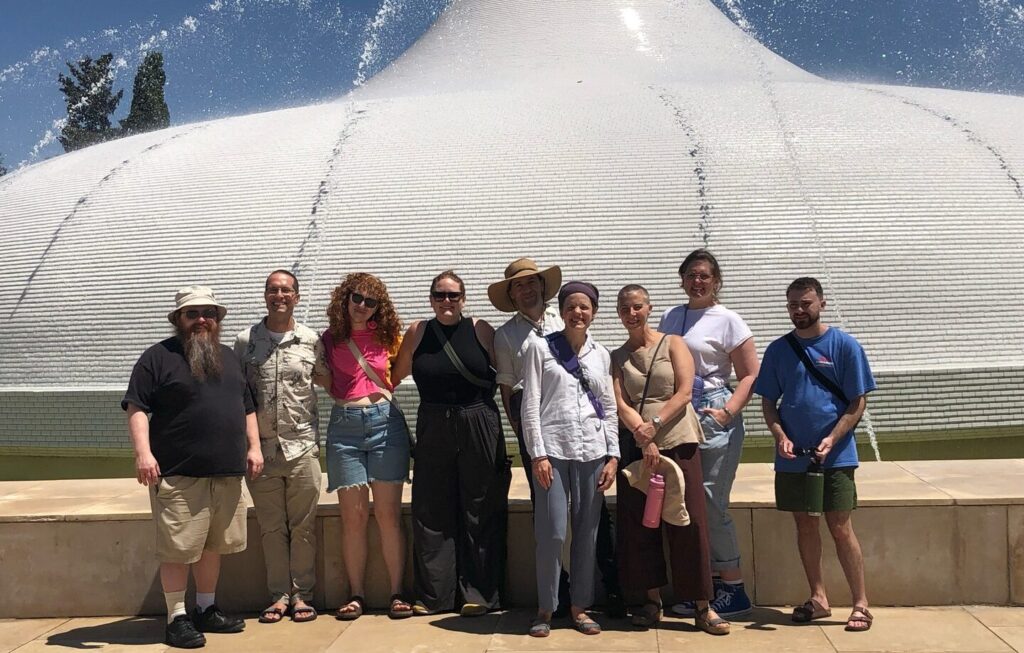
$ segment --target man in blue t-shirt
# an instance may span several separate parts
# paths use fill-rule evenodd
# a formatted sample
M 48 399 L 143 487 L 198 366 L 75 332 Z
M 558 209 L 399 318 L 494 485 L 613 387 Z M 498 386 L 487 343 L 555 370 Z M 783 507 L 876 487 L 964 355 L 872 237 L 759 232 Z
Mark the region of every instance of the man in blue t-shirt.
M 792 620 L 800 623 L 831 616 L 822 573 L 819 515 L 809 513 L 806 472 L 812 461 L 824 468 L 824 497 L 818 497 L 852 595 L 854 609 L 847 622 L 846 631 L 865 631 L 871 627 L 872 619 L 865 590 L 862 551 L 852 526 L 851 514 L 857 503 L 854 475 L 858 462 L 854 429 L 866 408 L 866 394 L 876 388 L 864 351 L 854 337 L 822 323 L 819 318 L 826 304 L 821 284 L 807 276 L 793 281 L 787 289 L 787 310 L 796 330 L 768 345 L 754 389 L 762 398 L 762 409 L 768 427 L 776 441 L 776 505 L 779 510 L 792 512 L 796 522 L 798 547 L 811 592 L 809 600 L 793 611 Z

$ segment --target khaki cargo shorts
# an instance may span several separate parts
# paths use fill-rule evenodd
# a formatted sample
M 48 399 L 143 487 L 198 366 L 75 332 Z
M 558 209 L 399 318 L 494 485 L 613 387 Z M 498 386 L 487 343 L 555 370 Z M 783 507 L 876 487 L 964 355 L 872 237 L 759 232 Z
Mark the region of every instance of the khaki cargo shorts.
M 245 550 L 247 543 L 246 517 L 247 509 L 242 494 L 242 476 L 218 477 L 162 476 L 157 485 L 150 487 L 151 506 L 156 529 L 157 559 L 162 562 L 191 564 L 199 560 L 205 549 L 222 554 L 230 554 Z

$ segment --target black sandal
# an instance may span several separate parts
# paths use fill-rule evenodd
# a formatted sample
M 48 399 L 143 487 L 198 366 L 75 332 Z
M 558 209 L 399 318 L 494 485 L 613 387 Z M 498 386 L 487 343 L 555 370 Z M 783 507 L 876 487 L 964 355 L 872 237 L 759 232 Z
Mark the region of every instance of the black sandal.
M 413 616 L 413 606 L 408 602 L 403 599 L 401 595 L 396 593 L 392 595 L 389 601 L 388 616 L 392 619 L 403 619 Z M 395 607 L 397 606 L 405 606 L 403 607 Z
M 284 619 L 284 617 L 288 612 L 288 608 L 281 609 L 275 605 L 272 605 L 261 612 L 258 621 L 260 623 L 278 623 Z
M 346 603 L 339 608 L 335 615 L 336 619 L 344 621 L 351 621 L 359 618 L 363 614 L 365 605 L 364 597 L 360 595 L 352 595 Z M 354 603 L 357 608 L 349 610 L 345 610 Z
M 649 599 L 635 612 L 632 615 L 631 622 L 634 627 L 644 629 L 648 629 L 656 626 L 663 616 L 663 611 L 662 604 Z

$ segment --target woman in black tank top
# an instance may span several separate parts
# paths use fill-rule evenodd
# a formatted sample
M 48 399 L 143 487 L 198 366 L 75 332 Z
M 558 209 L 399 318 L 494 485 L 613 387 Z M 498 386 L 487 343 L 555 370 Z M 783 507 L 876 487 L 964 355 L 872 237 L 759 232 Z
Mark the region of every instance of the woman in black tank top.
M 395 382 L 412 373 L 422 401 L 417 412 L 415 462 L 412 493 L 415 613 L 428 614 L 457 610 L 464 616 L 477 616 L 501 607 L 500 593 L 505 575 L 507 500 L 511 475 L 498 410 L 493 398 L 496 387 L 492 353 L 494 330 L 488 323 L 461 315 L 465 302 L 464 284 L 454 272 L 446 271 L 432 281 L 430 302 L 436 317 L 411 324 L 391 373 Z

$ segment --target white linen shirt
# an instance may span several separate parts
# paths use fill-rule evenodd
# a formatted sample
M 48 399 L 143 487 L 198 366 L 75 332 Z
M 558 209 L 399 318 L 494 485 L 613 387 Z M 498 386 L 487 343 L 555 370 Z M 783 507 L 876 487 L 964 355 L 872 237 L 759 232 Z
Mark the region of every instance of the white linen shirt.
M 522 390 L 523 384 L 522 362 L 531 336 L 538 335 L 546 335 L 564 329 L 564 323 L 557 311 L 546 304 L 541 323 L 537 324 L 519 312 L 497 329 L 494 340 L 496 376 L 496 382 L 511 388 L 513 392 Z
M 605 419 L 599 418 L 587 394 L 578 380 L 565 369 L 552 354 L 545 338 L 529 337 L 527 349 L 522 361 L 523 377 L 523 395 L 522 418 L 524 440 L 532 459 L 547 456 L 558 459 L 587 462 L 610 456 L 619 457 L 618 434 L 618 419 L 612 386 L 610 353 L 589 336 L 577 356 L 592 390 L 605 409 Z

